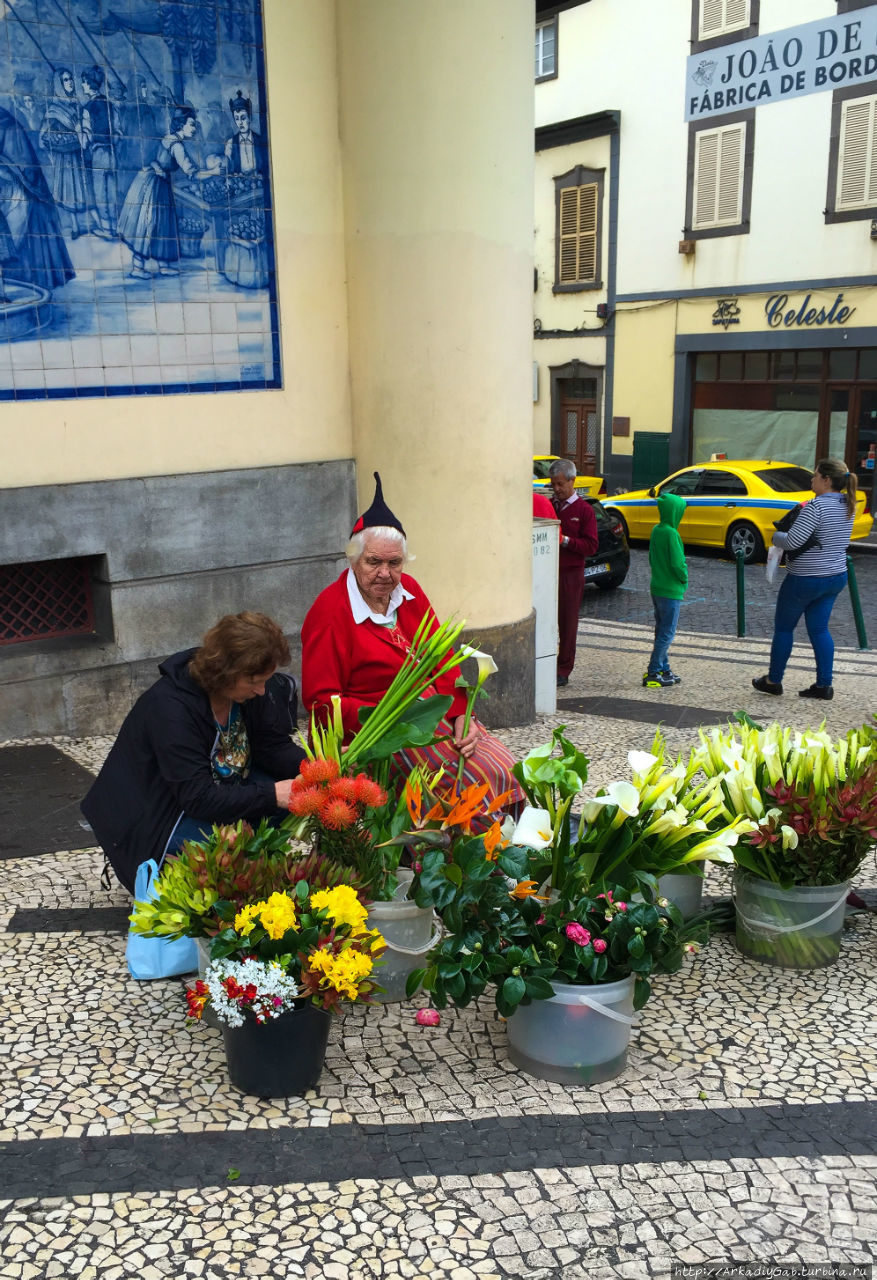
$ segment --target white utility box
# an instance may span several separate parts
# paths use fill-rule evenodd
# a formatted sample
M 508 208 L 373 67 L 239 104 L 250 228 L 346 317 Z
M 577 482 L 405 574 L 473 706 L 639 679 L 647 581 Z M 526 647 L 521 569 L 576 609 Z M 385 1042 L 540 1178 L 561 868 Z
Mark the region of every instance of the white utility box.
M 535 709 L 538 714 L 553 714 L 556 710 L 556 670 L 558 643 L 558 615 L 559 521 L 535 517 L 533 521 L 532 545 L 533 561 L 533 580 L 532 601 L 535 612 Z

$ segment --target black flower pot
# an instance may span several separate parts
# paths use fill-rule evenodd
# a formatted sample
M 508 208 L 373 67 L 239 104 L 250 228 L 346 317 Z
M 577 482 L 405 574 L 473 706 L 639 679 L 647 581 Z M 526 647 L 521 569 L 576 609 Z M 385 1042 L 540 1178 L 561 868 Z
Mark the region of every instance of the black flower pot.
M 263 1023 L 247 1018 L 241 1027 L 222 1026 L 230 1082 L 233 1087 L 246 1094 L 266 1098 L 302 1095 L 316 1084 L 323 1068 L 330 1026 L 330 1014 L 307 1002 Z

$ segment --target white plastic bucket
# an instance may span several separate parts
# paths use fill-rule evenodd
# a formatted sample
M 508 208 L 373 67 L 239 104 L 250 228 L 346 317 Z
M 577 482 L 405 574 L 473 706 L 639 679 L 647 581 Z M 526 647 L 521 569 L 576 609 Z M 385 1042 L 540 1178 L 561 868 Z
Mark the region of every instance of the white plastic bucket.
M 386 992 L 375 996 L 376 1001 L 387 1003 L 405 1000 L 407 978 L 413 970 L 423 965 L 426 955 L 441 938 L 441 925 L 431 908 L 421 908 L 407 897 L 413 878 L 413 871 L 401 867 L 396 874 L 399 882 L 395 898 L 391 901 L 370 903 L 368 913 L 368 925 L 382 934 L 387 944 L 381 958 L 383 963 L 376 966 L 372 977 Z
M 741 953 L 777 967 L 808 969 L 823 967 L 835 963 L 838 957 L 849 883 L 824 886 L 794 886 L 786 890 L 771 882 L 737 871 L 734 877 L 736 920 L 736 946 Z
M 633 995 L 635 979 L 632 975 L 618 982 L 595 985 L 577 985 L 553 982 L 554 997 L 519 1006 L 508 1022 L 509 1057 L 513 1063 L 526 1073 L 541 1079 L 568 1084 L 590 1085 L 613 1078 L 622 1072 L 626 1065 L 633 1015 Z

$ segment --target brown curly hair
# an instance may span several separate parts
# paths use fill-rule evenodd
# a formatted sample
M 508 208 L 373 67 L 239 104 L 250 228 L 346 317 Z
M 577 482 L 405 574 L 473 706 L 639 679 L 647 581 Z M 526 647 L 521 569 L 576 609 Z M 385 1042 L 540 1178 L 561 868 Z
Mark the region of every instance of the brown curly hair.
M 290 662 L 289 646 L 280 627 L 265 614 L 246 611 L 235 615 L 226 615 L 205 634 L 201 645 L 189 663 L 189 675 L 210 695 L 223 693 L 243 677 L 260 675 Z

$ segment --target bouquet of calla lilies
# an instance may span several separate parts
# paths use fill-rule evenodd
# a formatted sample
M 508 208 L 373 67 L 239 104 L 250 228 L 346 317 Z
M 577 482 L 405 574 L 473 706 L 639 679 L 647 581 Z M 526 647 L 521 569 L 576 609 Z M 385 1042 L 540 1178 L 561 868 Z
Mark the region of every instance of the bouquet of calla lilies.
M 584 803 L 580 817 L 570 816 L 587 782 L 589 761 L 567 737 L 563 725 L 513 769 L 530 803 L 516 822 L 495 823 L 483 836 L 472 833 L 470 809 L 480 796 L 466 797 L 465 825 L 433 808 L 405 838 L 418 852 L 416 902 L 440 910 L 447 935 L 408 981 L 409 995 L 422 985 L 441 1009 L 450 1001 L 462 1006 L 492 985 L 498 1012 L 508 1018 L 520 1004 L 553 996 L 552 981 L 594 986 L 635 976 L 634 1007 L 640 1009 L 650 995 L 650 974 L 674 972 L 707 935 L 704 924 L 685 924 L 676 906 L 657 895 L 657 874 L 688 860 L 725 855 L 728 842 L 736 839 L 735 822 L 724 819 L 718 783 L 691 787 L 692 766 L 664 766 L 662 739 L 655 737 L 656 754 L 642 753 L 634 759 L 634 782 L 615 783 Z
M 877 839 L 877 739 L 871 727 L 852 730 L 836 741 L 822 727 L 798 732 L 775 724 L 763 729 L 747 723 L 726 732 L 700 733 L 699 765 L 710 780 L 720 784 L 725 818 L 749 820 L 749 831 L 734 849 L 734 860 L 744 871 L 784 887 L 843 884 L 852 878 Z

